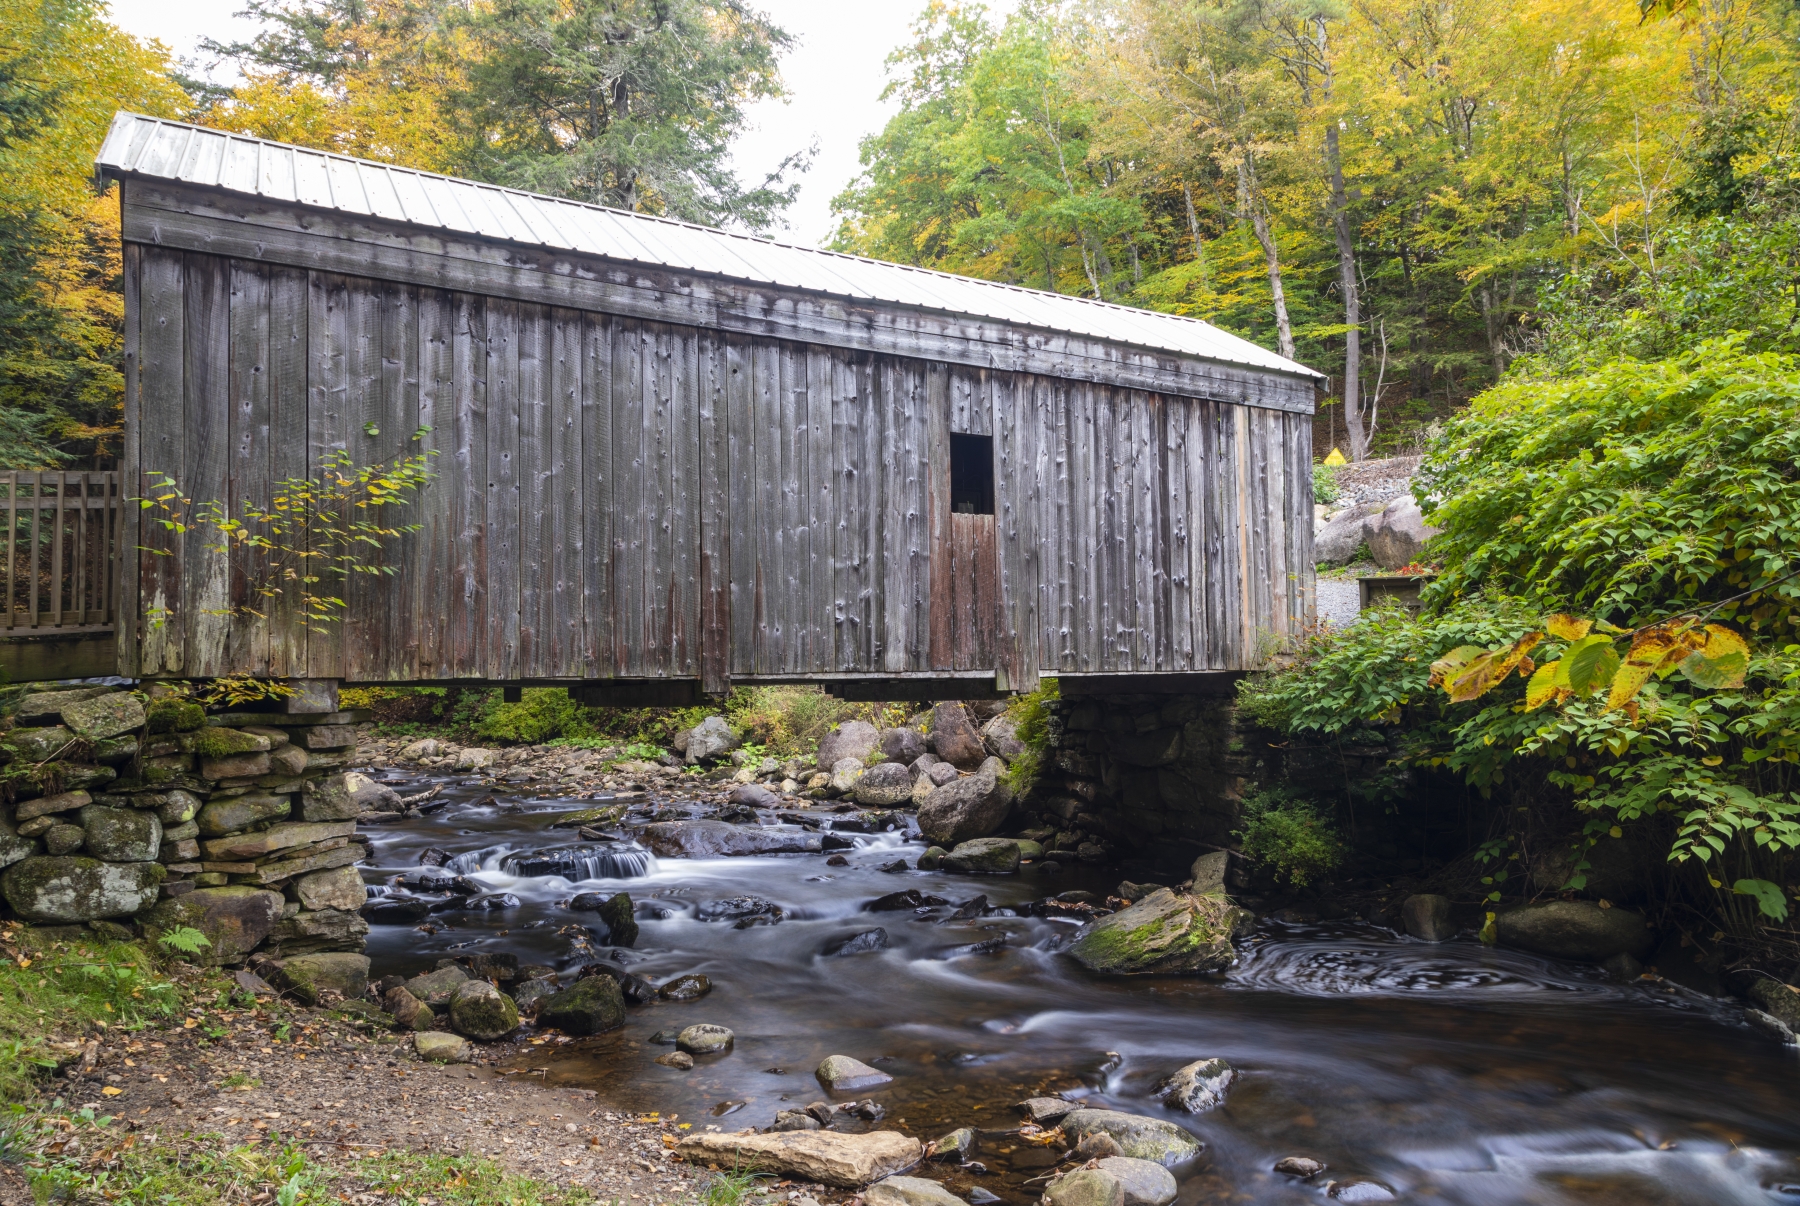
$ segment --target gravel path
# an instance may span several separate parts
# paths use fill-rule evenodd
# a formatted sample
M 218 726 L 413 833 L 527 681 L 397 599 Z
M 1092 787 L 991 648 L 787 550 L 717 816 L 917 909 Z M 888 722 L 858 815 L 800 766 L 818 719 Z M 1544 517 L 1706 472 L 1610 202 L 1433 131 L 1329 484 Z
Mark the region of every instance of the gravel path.
M 198 1010 L 167 1028 L 120 1036 L 102 1043 L 90 1078 L 56 1086 L 70 1104 L 121 1117 L 149 1142 L 179 1142 L 220 1151 L 252 1142 L 295 1142 L 323 1166 L 344 1169 L 352 1157 L 396 1150 L 492 1158 L 510 1171 L 559 1187 L 585 1189 L 599 1198 L 649 1206 L 696 1201 L 709 1173 L 672 1160 L 667 1149 L 687 1130 L 707 1128 L 670 1115 L 620 1115 L 597 1105 L 595 1092 L 534 1084 L 515 1060 L 550 1038 L 485 1045 L 477 1065 L 433 1065 L 414 1056 L 409 1038 L 364 1030 L 341 1014 L 265 1001 L 250 1009 Z M 844 1198 L 821 1187 L 797 1183 L 782 1186 L 780 1197 Z

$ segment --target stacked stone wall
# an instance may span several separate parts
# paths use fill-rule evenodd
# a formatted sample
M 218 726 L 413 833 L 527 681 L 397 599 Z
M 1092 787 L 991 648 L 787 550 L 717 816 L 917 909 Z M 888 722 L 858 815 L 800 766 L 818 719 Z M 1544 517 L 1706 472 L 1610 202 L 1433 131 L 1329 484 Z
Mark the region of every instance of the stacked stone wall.
M 209 716 L 197 704 L 154 688 L 25 686 L 0 694 L 0 784 L 0 896 L 10 917 L 40 925 L 81 925 L 115 935 L 156 938 L 181 925 L 201 931 L 210 943 L 194 958 L 218 964 L 241 964 L 253 951 L 273 958 L 362 950 L 368 928 L 360 913 L 366 894 L 357 865 L 368 854 L 357 820 L 362 804 L 355 777 L 342 772 L 354 757 L 357 735 L 352 714 L 241 713 Z

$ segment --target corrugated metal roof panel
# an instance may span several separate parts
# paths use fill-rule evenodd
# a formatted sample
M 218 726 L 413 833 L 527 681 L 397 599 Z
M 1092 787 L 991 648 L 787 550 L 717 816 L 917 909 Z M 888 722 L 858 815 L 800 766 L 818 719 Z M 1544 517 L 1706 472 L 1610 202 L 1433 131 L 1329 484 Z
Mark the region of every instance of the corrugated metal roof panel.
M 179 180 L 240 193 L 532 245 L 557 248 L 840 297 L 914 307 L 1314 378 L 1320 374 L 1202 321 L 797 246 L 304 149 L 123 112 L 117 114 L 95 162 L 101 172 Z

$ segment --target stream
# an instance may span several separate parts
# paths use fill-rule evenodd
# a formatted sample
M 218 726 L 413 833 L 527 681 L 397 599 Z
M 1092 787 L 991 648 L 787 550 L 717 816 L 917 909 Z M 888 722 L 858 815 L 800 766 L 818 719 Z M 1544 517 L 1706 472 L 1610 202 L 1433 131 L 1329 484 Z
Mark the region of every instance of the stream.
M 1743 1025 L 1741 1008 L 1662 983 L 1613 984 L 1595 970 L 1461 941 L 1429 946 L 1365 923 L 1261 924 L 1234 970 L 1218 980 L 1099 981 L 1058 953 L 1076 925 L 1024 914 L 1031 901 L 1080 888 L 1105 896 L 1119 874 L 1087 869 L 981 878 L 879 869 L 925 848 L 896 832 L 858 836 L 838 868 L 819 853 L 707 860 L 655 859 L 628 845 L 591 865 L 595 880 L 514 874 L 510 860 L 550 847 L 589 845 L 550 820 L 596 801 L 508 796 L 487 804 L 488 787 L 386 771 L 373 773 L 403 793 L 444 781 L 450 805 L 429 816 L 368 830 L 374 845 L 365 880 L 384 886 L 435 847 L 489 891 L 517 896 L 518 907 L 438 914 L 433 935 L 408 925 L 373 925 L 368 946 L 375 976 L 429 971 L 439 959 L 488 950 L 571 971 L 576 964 L 564 926 L 595 921 L 558 905 L 578 891 L 631 893 L 642 930 L 624 965 L 654 982 L 697 971 L 713 982 L 701 1001 L 630 1006 L 623 1030 L 539 1049 L 519 1062 L 555 1084 L 596 1090 L 605 1108 L 673 1113 L 697 1128 L 768 1127 L 776 1112 L 822 1100 L 874 1099 L 887 1113 L 878 1124 L 930 1140 L 959 1127 L 1015 1129 L 1019 1099 L 1055 1092 L 1180 1123 L 1208 1145 L 1201 1167 L 1183 1172 L 1178 1204 L 1326 1202 L 1325 1182 L 1381 1181 L 1406 1201 L 1640 1206 L 1800 1202 L 1800 1057 Z M 976 1156 L 986 1173 L 932 1165 L 924 1171 L 970 1201 L 1036 1202 L 1050 1153 L 1002 1134 L 982 1135 Z M 1166 1111 L 1152 1091 L 1175 1068 L 1211 1055 L 1226 1058 L 1239 1072 L 1223 1106 L 1197 1117 Z M 730 1027 L 736 1048 L 682 1073 L 652 1062 L 670 1050 L 650 1038 L 701 1021 Z M 881 1088 L 832 1096 L 814 1080 L 813 1069 L 832 1053 L 868 1061 L 895 1078 Z M 706 902 L 748 895 L 772 901 L 786 913 L 778 925 L 699 920 Z M 953 902 L 923 911 L 863 912 L 865 902 L 909 888 Z M 835 940 L 881 926 L 887 949 L 831 958 L 820 953 Z M 1291 1154 L 1325 1161 L 1331 1171 L 1304 1184 L 1270 1170 Z M 954 921 L 955 905 L 985 894 L 989 915 Z

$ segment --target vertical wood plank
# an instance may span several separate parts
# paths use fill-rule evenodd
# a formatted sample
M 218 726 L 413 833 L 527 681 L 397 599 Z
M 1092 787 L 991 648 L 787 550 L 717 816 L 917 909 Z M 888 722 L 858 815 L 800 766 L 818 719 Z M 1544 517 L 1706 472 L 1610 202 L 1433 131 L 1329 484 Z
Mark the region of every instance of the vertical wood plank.
M 493 682 L 510 682 L 519 679 L 520 565 L 521 501 L 518 474 L 520 423 L 519 364 L 521 303 L 498 299 L 487 300 L 488 375 L 489 399 L 486 470 L 486 677 Z
M 782 615 L 779 603 L 785 584 L 781 555 L 781 525 L 785 522 L 781 488 L 783 435 L 779 349 L 758 341 L 751 347 L 755 417 L 753 486 L 757 495 L 756 557 L 752 587 L 755 622 L 754 673 L 767 675 L 782 672 Z
M 441 290 L 423 289 L 418 293 L 419 405 L 418 423 L 423 433 L 413 450 L 428 457 L 427 466 L 434 477 L 419 494 L 415 519 L 422 527 L 412 543 L 415 550 L 410 577 L 412 604 L 417 618 L 416 661 L 421 678 L 441 678 L 455 674 L 445 656 L 446 629 L 452 609 L 453 569 L 457 560 L 449 489 L 455 474 L 455 411 L 456 403 L 454 313 L 451 295 Z
M 453 397 L 448 455 L 440 459 L 448 529 L 456 553 L 450 571 L 451 608 L 446 614 L 439 662 L 448 677 L 487 677 L 487 542 L 489 374 L 487 304 L 485 298 L 460 292 L 451 294 Z
M 582 327 L 584 363 L 581 378 L 581 447 L 584 509 L 582 514 L 585 552 L 582 583 L 583 603 L 584 677 L 607 678 L 615 672 L 617 644 L 614 545 L 614 470 L 612 433 L 614 352 L 615 342 L 611 318 L 584 313 Z
M 758 535 L 760 528 L 758 517 L 762 491 L 758 480 L 756 392 L 754 386 L 754 353 L 750 342 L 741 335 L 720 336 L 726 411 L 725 434 L 729 480 L 729 571 L 730 673 L 738 676 L 756 673 L 760 636 Z
M 830 350 L 808 346 L 799 348 L 797 367 L 803 372 L 805 384 L 804 519 L 808 534 L 807 551 L 806 635 L 800 663 L 806 673 L 834 670 L 837 630 L 835 620 L 835 565 L 838 512 L 852 506 L 852 496 L 842 489 L 833 454 L 833 394 L 835 381 Z
M 118 654 L 118 674 L 128 678 L 140 678 L 140 645 L 142 622 L 139 545 L 144 541 L 138 504 L 129 500 L 144 495 L 140 446 L 143 431 L 142 404 L 142 337 L 143 309 L 140 280 L 143 269 L 142 249 L 136 243 L 126 243 L 122 255 L 122 280 L 124 299 L 124 319 L 122 357 L 123 391 L 123 438 L 118 497 L 109 501 L 118 514 L 111 555 L 118 575 L 114 594 L 110 597 Z M 4 618 L 0 623 L 10 627 L 13 610 L 13 563 L 9 554 L 5 570 Z M 8 520 L 12 520 L 12 488 L 7 487 Z M 121 205 L 126 186 L 121 185 Z M 14 527 L 9 523 L 9 541 Z
M 141 408 L 139 445 L 141 476 L 133 492 L 152 497 L 168 492 L 154 489 L 152 483 L 165 477 L 175 479 L 183 493 L 192 498 L 186 463 L 185 352 L 185 276 L 182 253 L 147 246 L 142 250 L 140 280 Z M 140 672 L 147 677 L 179 676 L 184 670 L 184 622 L 181 613 L 183 564 L 181 539 L 154 521 L 143 525 L 139 569 Z M 19 485 L 14 484 L 14 513 L 16 517 Z
M 646 620 L 644 605 L 644 520 L 650 509 L 645 493 L 644 334 L 640 322 L 614 319 L 611 424 L 615 522 L 613 529 L 613 626 L 615 634 L 614 674 L 641 677 L 645 672 L 644 647 Z
M 240 261 L 230 262 L 229 335 L 229 495 L 233 516 L 247 520 L 249 508 L 267 512 L 273 491 L 268 358 L 271 349 L 269 269 L 264 265 Z M 264 596 L 267 556 L 240 542 L 229 556 L 228 601 L 235 614 L 227 636 L 226 662 L 234 671 L 262 675 L 269 673 L 270 599 Z M 251 529 L 262 535 L 261 524 Z
M 185 406 L 186 410 L 188 494 L 198 502 L 229 500 L 229 281 L 227 260 L 217 256 L 191 254 L 187 257 Z M 217 550 L 217 535 L 195 525 L 185 535 L 182 554 L 184 561 L 183 601 L 186 635 L 185 672 L 205 677 L 226 672 L 225 648 L 229 623 L 230 570 L 227 556 Z
M 667 480 L 669 515 L 659 559 L 665 619 L 666 674 L 690 678 L 698 673 L 697 638 L 699 626 L 698 551 L 700 540 L 699 513 L 699 382 L 695 328 L 671 325 L 664 331 L 660 399 L 667 436 Z
M 550 500 L 541 515 L 532 517 L 541 529 L 540 543 L 548 552 L 547 596 L 541 606 L 539 625 L 545 640 L 545 671 L 547 677 L 580 678 L 587 676 L 583 634 L 584 555 L 585 549 L 583 448 L 583 316 L 575 310 L 553 309 L 550 314 L 549 450 L 544 470 Z
M 350 422 L 349 369 L 352 337 L 348 280 L 339 274 L 312 273 L 309 280 L 308 357 L 308 475 L 317 480 L 337 453 L 347 448 L 347 430 Z M 343 623 L 337 620 L 315 625 L 308 636 L 306 678 L 342 678 Z M 342 597 L 342 582 L 327 575 L 312 588 L 324 595 Z
M 926 510 L 929 535 L 929 559 L 932 578 L 929 594 L 929 631 L 928 664 L 932 670 L 949 670 L 953 668 L 954 554 L 950 505 L 950 374 L 943 363 L 929 362 L 924 369 L 925 395 L 927 490 Z
M 749 492 L 738 490 L 731 475 L 732 449 L 729 430 L 733 411 L 729 390 L 732 371 L 725 337 L 701 331 L 696 348 L 698 423 L 698 470 L 700 538 L 699 559 L 700 627 L 698 657 L 702 691 L 711 694 L 729 691 L 732 668 L 733 610 L 732 550 L 736 534 L 732 511 L 734 497 L 749 497 Z
M 544 307 L 522 302 L 515 311 L 516 368 L 509 358 L 513 373 L 512 411 L 517 415 L 518 431 L 513 473 L 519 514 L 516 549 L 519 599 L 515 657 L 509 679 L 548 677 L 545 653 L 545 603 L 555 591 L 547 579 L 552 570 L 544 520 L 552 503 L 547 461 L 552 425 L 549 391 L 549 314 Z
M 310 472 L 309 373 L 309 347 L 311 279 L 305 269 L 271 266 L 268 270 L 269 316 L 269 345 L 265 363 L 268 371 L 268 464 L 272 491 L 282 491 L 284 482 L 307 478 Z M 299 559 L 290 556 L 275 564 L 262 564 L 270 585 L 281 591 L 269 599 L 269 674 L 278 677 L 305 677 L 310 661 L 310 631 L 302 615 L 295 587 L 280 577 Z

